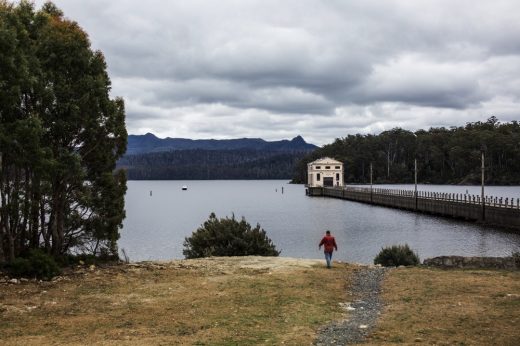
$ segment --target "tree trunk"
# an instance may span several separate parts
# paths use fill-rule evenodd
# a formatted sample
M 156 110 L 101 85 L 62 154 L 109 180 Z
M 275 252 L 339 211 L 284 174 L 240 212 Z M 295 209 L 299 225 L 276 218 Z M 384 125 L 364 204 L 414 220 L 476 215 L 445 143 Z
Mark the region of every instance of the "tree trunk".
M 51 231 L 50 219 L 51 221 L 52 215 L 49 219 L 49 224 L 46 228 L 46 224 L 45 220 L 46 216 L 45 211 L 45 201 L 41 198 L 40 205 L 40 228 L 42 237 L 43 237 L 45 249 L 48 254 L 52 253 L 51 252 L 51 246 L 50 242 L 51 234 L 50 229 Z
M 4 211 L 4 207 L 6 202 L 5 197 L 4 184 L 4 180 L 5 164 L 3 160 L 3 155 L 0 151 L 0 263 L 6 260 L 4 237 L 6 235 L 5 230 L 6 227 L 5 224 L 7 221 Z
M 23 209 L 21 217 L 22 218 L 21 223 L 19 226 L 18 249 L 18 253 L 24 252 L 27 248 L 29 238 L 28 223 L 30 219 L 31 188 L 30 187 L 30 174 L 29 169 L 25 169 L 25 176 L 24 187 L 25 191 L 23 205 Z
M 51 246 L 53 255 L 58 255 L 60 246 L 58 237 L 57 228 L 57 221 L 56 210 L 57 209 L 53 208 L 54 209 L 51 215 L 49 222 L 49 231 L 51 235 Z M 57 204 L 53 201 L 53 205 Z
M 389 179 L 390 173 L 390 148 L 387 152 L 387 179 Z
M 56 248 L 58 252 L 54 255 L 58 256 L 61 255 L 63 251 L 64 239 L 64 222 L 65 216 L 64 214 L 65 204 L 64 200 L 65 198 L 63 193 L 60 193 L 60 196 L 58 201 L 57 220 L 56 230 L 59 241 L 58 245 Z
M 58 198 L 55 190 L 52 195 L 50 215 L 48 225 L 48 232 L 50 235 L 51 241 L 51 246 L 52 252 L 55 256 L 58 252 L 58 245 L 57 222 L 57 213 L 58 205 L 57 200 Z
M 40 179 L 34 176 L 32 180 L 31 203 L 31 207 L 29 227 L 29 246 L 32 250 L 40 246 L 40 243 L 38 235 L 39 217 L 38 213 L 40 206 L 41 193 L 40 192 Z
M 35 248 L 39 247 L 39 209 L 41 197 L 40 188 L 40 181 L 37 177 L 33 178 L 32 195 L 31 207 L 30 224 L 29 244 L 30 248 Z
M 64 200 L 63 183 L 63 179 L 57 179 L 58 182 L 54 189 L 52 204 L 52 212 L 51 223 L 52 245 L 53 255 L 57 256 L 61 255 L 63 249 L 64 239 Z
M 8 250 L 9 260 L 11 263 L 15 258 L 15 239 L 11 233 L 9 233 L 11 232 L 7 233 L 8 246 Z
M 5 261 L 5 257 L 4 250 L 3 232 L 2 228 L 3 228 L 2 224 L 0 222 L 0 263 L 4 262 Z

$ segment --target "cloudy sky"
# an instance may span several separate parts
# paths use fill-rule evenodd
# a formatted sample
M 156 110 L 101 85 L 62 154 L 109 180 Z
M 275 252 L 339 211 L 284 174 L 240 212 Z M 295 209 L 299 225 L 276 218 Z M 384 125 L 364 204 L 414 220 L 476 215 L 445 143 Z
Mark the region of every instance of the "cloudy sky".
M 161 137 L 208 138 L 260 137 L 269 140 L 289 139 L 300 134 L 309 142 L 320 145 L 332 142 L 336 138 L 357 133 L 376 133 L 396 127 L 412 130 L 440 126 L 456 126 L 475 121 L 484 121 L 493 114 L 501 121 L 520 120 L 520 0 L 442 0 L 360 1 L 336 0 L 319 1 L 303 0 L 205 0 L 168 1 L 152 0 L 54 0 L 68 18 L 77 21 L 88 33 L 94 48 L 105 53 L 113 86 L 112 95 L 124 97 L 126 104 L 128 133 L 133 134 L 152 132 Z

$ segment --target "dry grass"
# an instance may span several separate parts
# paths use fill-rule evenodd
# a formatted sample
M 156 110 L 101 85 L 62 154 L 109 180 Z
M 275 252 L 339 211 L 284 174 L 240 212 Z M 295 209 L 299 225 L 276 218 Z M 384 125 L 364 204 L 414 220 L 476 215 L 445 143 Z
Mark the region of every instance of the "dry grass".
M 235 258 L 186 261 L 156 264 L 120 265 L 103 269 L 82 269 L 57 282 L 47 283 L 26 283 L 0 286 L 0 345 L 81 344 L 119 344 L 243 345 L 267 344 L 272 345 L 307 345 L 311 343 L 318 327 L 342 316 L 338 303 L 346 299 L 345 286 L 352 267 L 341 265 L 327 271 L 321 262 L 304 261 L 300 264 L 281 259 L 262 265 L 262 261 Z
M 255 257 L 251 258 L 212 259 L 126 265 L 90 270 L 86 267 L 75 271 L 57 282 L 41 283 L 30 282 L 17 285 L 0 284 L 0 345 L 40 345 L 44 344 L 159 345 L 307 345 L 311 344 L 318 328 L 332 320 L 346 318 L 338 303 L 356 299 L 345 291 L 355 266 L 337 265 L 333 270 L 325 270 L 323 261 Z M 404 268 L 390 271 L 383 285 L 384 312 L 368 343 L 376 345 L 409 344 L 448 345 L 518 345 L 520 338 L 520 272 L 474 270 L 441 270 L 418 268 Z
M 391 271 L 384 283 L 383 298 L 386 306 L 385 311 L 370 341 L 371 344 L 383 345 L 402 344 L 457 345 L 520 345 L 520 272 L 476 270 L 447 270 L 416 268 L 405 268 Z

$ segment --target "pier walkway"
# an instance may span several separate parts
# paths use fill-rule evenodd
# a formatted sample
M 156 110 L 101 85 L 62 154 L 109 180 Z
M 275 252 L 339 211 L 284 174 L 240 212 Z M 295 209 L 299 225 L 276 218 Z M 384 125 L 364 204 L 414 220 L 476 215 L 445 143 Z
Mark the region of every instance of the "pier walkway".
M 520 230 L 520 199 L 485 196 L 483 203 L 480 196 L 465 194 L 459 194 L 418 191 L 416 195 L 414 191 L 359 187 L 349 187 L 344 188 L 332 187 L 307 187 L 306 194 L 310 196 L 325 196 L 383 206 L 408 210 L 425 213 L 480 222 L 488 224 Z

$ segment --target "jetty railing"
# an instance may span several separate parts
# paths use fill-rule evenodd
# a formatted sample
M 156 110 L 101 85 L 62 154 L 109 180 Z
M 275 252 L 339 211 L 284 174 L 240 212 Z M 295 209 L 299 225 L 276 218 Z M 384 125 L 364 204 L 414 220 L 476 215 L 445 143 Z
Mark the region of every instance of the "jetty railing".
M 489 196 L 485 196 L 483 202 L 481 196 L 469 194 L 425 191 L 416 191 L 410 190 L 357 187 L 348 186 L 343 188 L 333 187 L 307 187 L 307 194 L 311 196 L 325 196 L 384 206 L 463 219 L 488 223 L 500 226 L 520 229 L 520 198 L 509 198 Z
M 481 205 L 481 196 L 472 194 L 454 193 L 433 192 L 427 191 L 417 191 L 417 198 L 449 201 L 463 203 L 477 204 Z M 485 196 L 485 205 L 499 207 L 520 209 L 520 198 L 509 198 L 489 196 Z M 372 192 L 376 194 L 399 196 L 414 197 L 416 193 L 412 190 L 388 189 L 373 188 Z M 357 192 L 370 192 L 370 188 L 356 187 L 345 187 L 345 191 Z

